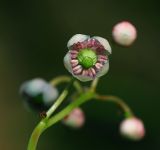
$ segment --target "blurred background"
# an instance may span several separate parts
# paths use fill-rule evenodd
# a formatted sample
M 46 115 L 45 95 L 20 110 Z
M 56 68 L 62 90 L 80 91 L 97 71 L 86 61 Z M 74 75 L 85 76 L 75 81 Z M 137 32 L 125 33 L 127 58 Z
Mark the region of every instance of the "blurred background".
M 83 105 L 87 120 L 85 126 L 79 130 L 72 130 L 65 127 L 59 123 L 47 130 L 41 137 L 38 146 L 38 150 L 83 150 L 81 149 L 103 150 L 107 149 L 112 150 L 135 150 L 149 149 L 156 150 L 160 149 L 160 100 L 159 96 L 160 90 L 160 43 L 159 39 L 160 29 L 160 13 L 158 1 L 154 0 L 150 1 L 142 0 L 93 0 L 87 1 L 83 0 L 79 1 L 73 0 L 47 0 L 43 1 L 37 0 L 16 0 L 12 1 L 6 0 L 1 0 L 0 3 L 0 119 L 0 149 L 5 150 L 26 150 L 28 139 L 34 127 L 40 119 L 38 114 L 33 114 L 26 111 L 22 104 L 22 100 L 19 95 L 19 86 L 26 80 L 37 77 L 41 77 L 49 80 L 57 75 L 68 74 L 63 65 L 63 57 L 67 51 L 66 44 L 70 37 L 76 33 L 80 33 L 92 35 L 98 35 L 106 38 L 111 42 L 113 53 L 110 57 L 110 70 L 108 74 L 101 79 L 98 89 L 98 93 L 109 94 L 113 94 L 122 97 L 130 106 L 134 111 L 136 115 L 144 121 L 146 128 L 146 136 L 141 142 L 133 142 L 122 139 L 118 132 L 119 125 L 121 118 L 115 105 L 109 103 L 95 102 L 93 101 Z M 138 33 L 138 38 L 134 44 L 130 48 L 125 48 L 118 46 L 112 42 L 111 32 L 113 25 L 122 20 L 126 20 L 130 21 L 137 27 Z

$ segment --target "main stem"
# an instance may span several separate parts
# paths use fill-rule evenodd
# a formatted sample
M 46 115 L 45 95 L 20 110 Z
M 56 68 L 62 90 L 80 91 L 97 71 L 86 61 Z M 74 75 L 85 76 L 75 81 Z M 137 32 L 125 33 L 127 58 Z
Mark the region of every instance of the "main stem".
M 28 144 L 28 150 L 36 150 L 37 145 L 38 141 L 39 138 L 42 133 L 45 129 L 46 128 L 46 124 L 49 118 L 61 103 L 62 103 L 66 96 L 67 96 L 69 87 L 71 86 L 74 81 L 74 79 L 70 80 L 70 83 L 61 94 L 57 100 L 51 107 L 47 112 L 46 115 L 47 115 L 46 118 L 41 121 L 40 122 L 35 128 L 34 131 L 33 131 Z
M 74 102 L 73 102 L 60 112 L 51 118 L 49 120 L 47 124 L 47 128 L 51 126 L 56 123 L 62 119 L 67 115 L 75 108 L 88 101 L 95 97 L 95 94 L 92 92 L 88 91 L 85 93 L 80 95 L 78 99 L 74 100 Z
M 29 141 L 28 148 L 27 150 L 36 150 L 38 141 L 41 134 L 48 128 L 54 124 L 61 120 L 66 116 L 75 108 L 79 106 L 87 101 L 92 99 L 93 97 L 94 99 L 95 94 L 92 92 L 88 91 L 88 92 L 81 94 L 78 99 L 77 99 L 73 102 L 70 104 L 60 112 L 54 116 L 50 118 L 46 118 L 39 123 L 34 130 L 31 136 Z
M 36 150 L 38 141 L 40 136 L 45 129 L 46 123 L 43 119 L 41 122 L 40 120 L 40 122 L 33 131 L 29 141 L 27 150 Z

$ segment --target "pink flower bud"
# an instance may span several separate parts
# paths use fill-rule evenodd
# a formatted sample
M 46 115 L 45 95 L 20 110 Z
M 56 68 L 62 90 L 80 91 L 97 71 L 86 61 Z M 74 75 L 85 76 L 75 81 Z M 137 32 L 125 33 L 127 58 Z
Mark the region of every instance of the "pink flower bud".
M 113 38 L 115 41 L 116 42 L 121 45 L 125 46 L 129 46 L 130 45 L 134 42 L 137 36 L 137 32 L 135 27 L 130 22 L 124 21 L 122 22 L 121 22 L 117 24 L 113 27 L 112 34 Z
M 134 117 L 126 119 L 123 121 L 122 122 L 120 126 L 120 132 L 122 136 L 123 134 L 123 136 L 132 140 L 139 140 L 143 138 L 145 134 L 145 129 L 143 123 L 140 119 Z
M 83 126 L 85 121 L 85 117 L 83 111 L 79 108 L 75 108 L 70 114 L 63 119 L 63 123 L 68 126 L 72 128 L 79 128 Z

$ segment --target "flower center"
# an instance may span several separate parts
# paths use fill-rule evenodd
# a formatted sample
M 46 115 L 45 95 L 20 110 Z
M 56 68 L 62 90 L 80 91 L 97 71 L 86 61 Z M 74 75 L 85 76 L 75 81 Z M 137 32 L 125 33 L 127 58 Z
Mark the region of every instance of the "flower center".
M 90 68 L 96 64 L 97 60 L 97 56 L 95 52 L 91 49 L 82 49 L 78 54 L 77 59 L 78 57 L 79 64 L 80 64 L 85 68 L 87 69 Z

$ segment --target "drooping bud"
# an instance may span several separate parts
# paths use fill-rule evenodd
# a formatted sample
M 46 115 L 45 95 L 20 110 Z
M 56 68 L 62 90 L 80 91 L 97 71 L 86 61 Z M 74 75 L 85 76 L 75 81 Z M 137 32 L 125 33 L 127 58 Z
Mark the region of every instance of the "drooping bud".
M 22 84 L 21 88 L 20 89 L 20 93 L 22 97 L 24 100 L 26 106 L 32 110 L 39 111 L 39 112 L 42 111 L 47 110 L 54 102 L 58 96 L 58 90 L 54 87 L 52 86 L 44 80 L 39 78 L 35 78 L 37 79 L 33 79 Z
M 124 21 L 122 22 L 121 22 L 117 24 L 113 27 L 112 34 L 114 41 L 123 46 L 128 46 L 132 44 L 135 40 L 137 36 L 137 32 L 135 26 L 129 22 L 128 21 Z
M 133 117 L 132 118 L 128 118 L 123 121 L 122 122 L 120 126 L 120 131 L 121 135 L 129 139 L 134 140 L 139 140 L 143 138 L 145 134 L 145 129 L 143 123 L 140 119 Z
M 62 123 L 69 127 L 74 128 L 74 129 L 79 128 L 83 126 L 85 121 L 85 117 L 83 112 L 82 109 L 78 108 L 75 108 L 69 115 L 64 118 L 62 122 L 64 122 Z

